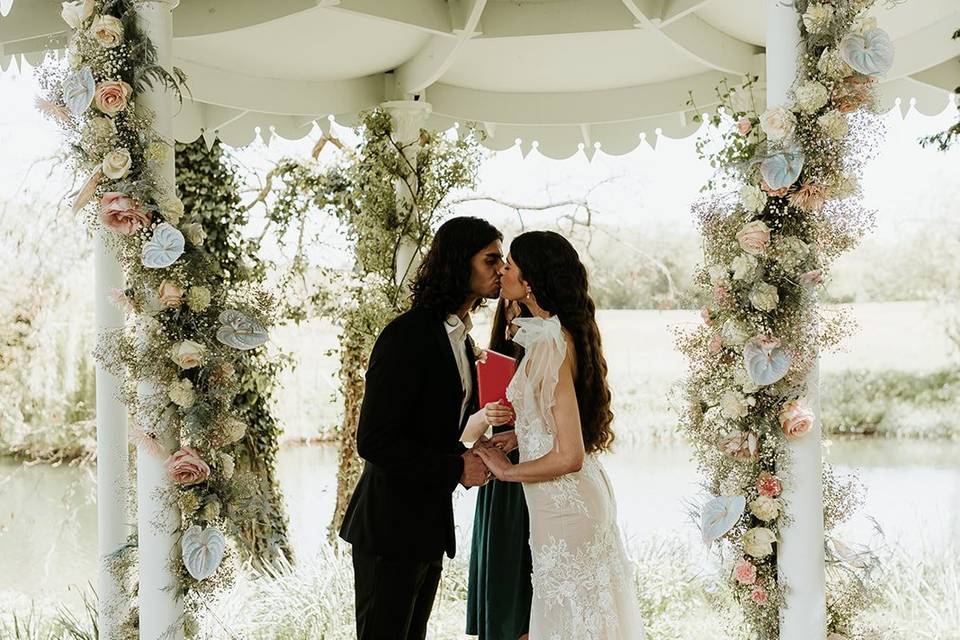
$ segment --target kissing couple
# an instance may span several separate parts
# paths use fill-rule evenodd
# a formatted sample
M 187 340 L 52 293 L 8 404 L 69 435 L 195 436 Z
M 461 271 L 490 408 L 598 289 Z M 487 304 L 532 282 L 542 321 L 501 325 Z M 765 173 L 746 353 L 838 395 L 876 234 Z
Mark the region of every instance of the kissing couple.
M 456 553 L 452 494 L 458 485 L 479 488 L 470 563 L 467 632 L 484 640 L 638 640 L 644 637 L 632 568 L 622 544 L 612 486 L 597 456 L 614 441 L 606 365 L 585 269 L 572 245 L 562 235 L 547 231 L 526 232 L 514 238 L 504 259 L 501 232 L 483 219 L 458 216 L 441 225 L 412 283 L 411 309 L 391 321 L 380 334 L 370 356 L 357 432 L 357 451 L 366 464 L 345 515 L 339 535 L 352 545 L 358 640 L 424 640 L 446 553 L 452 559 Z M 487 299 L 499 299 L 490 345 L 518 362 L 503 399 L 480 408 L 471 315 Z

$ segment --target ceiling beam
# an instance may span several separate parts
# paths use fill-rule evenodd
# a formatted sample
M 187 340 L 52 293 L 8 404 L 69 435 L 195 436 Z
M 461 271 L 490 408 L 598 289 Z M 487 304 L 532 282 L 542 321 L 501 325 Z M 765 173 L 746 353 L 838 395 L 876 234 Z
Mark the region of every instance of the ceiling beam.
M 660 25 L 665 26 L 669 24 L 694 13 L 701 8 L 713 2 L 713 0 L 665 0 L 660 15 Z
M 742 75 L 748 73 L 753 63 L 753 57 L 760 49 L 713 27 L 698 17 L 694 12 L 700 5 L 683 1 L 666 3 L 662 0 L 621 0 L 637 21 L 637 28 L 657 33 L 680 52 L 708 67 L 722 72 Z M 670 14 L 671 20 L 666 23 L 662 19 L 665 10 L 670 12 L 672 6 L 675 13 Z
M 945 16 L 933 23 L 893 42 L 895 54 L 893 66 L 885 78 L 891 80 L 916 74 L 950 60 L 960 57 L 960 39 L 950 38 L 960 22 L 960 10 Z
M 253 76 L 206 66 L 189 60 L 175 59 L 174 64 L 184 70 L 190 79 L 189 85 L 195 100 L 224 107 L 257 112 L 303 116 L 314 116 L 318 114 L 338 114 L 362 111 L 382 102 L 385 96 L 383 76 L 379 74 L 361 78 L 312 82 Z
M 948 92 L 955 92 L 960 85 L 960 60 L 951 59 L 938 65 L 917 73 L 911 75 L 910 78 L 927 85 L 941 89 Z
M 450 37 L 454 35 L 448 3 L 442 0 L 314 0 L 317 6 L 332 10 L 342 11 L 396 24 L 410 26 L 432 34 Z
M 397 90 L 395 94 L 402 97 L 420 93 L 433 84 L 447 71 L 465 42 L 479 34 L 478 28 L 487 0 L 450 0 L 449 5 L 451 23 L 455 39 L 437 35 L 432 36 L 416 55 L 396 70 Z
M 716 85 L 725 78 L 734 87 L 743 78 L 714 71 L 703 73 L 674 80 L 616 89 L 576 92 L 513 93 L 480 91 L 438 83 L 430 88 L 429 99 L 433 112 L 456 120 L 518 125 L 576 125 L 619 122 L 684 111 L 691 90 L 698 95 L 713 96 Z
M 317 5 L 317 0 L 273 0 L 266 2 L 259 0 L 190 0 L 181 3 L 174 12 L 174 37 L 192 37 L 237 30 L 275 20 L 304 11 L 314 9 Z M 54 34 L 66 37 L 67 28 L 60 16 L 60 2 L 48 0 L 18 0 L 12 7 L 9 15 L 0 19 L 0 43 L 27 41 L 41 47 L 45 44 L 42 37 Z
M 620 0 L 594 0 L 590 3 L 579 0 L 567 0 L 545 3 L 529 3 L 497 2 L 489 3 L 483 15 L 483 38 L 518 37 L 630 30 L 635 28 L 636 20 Z

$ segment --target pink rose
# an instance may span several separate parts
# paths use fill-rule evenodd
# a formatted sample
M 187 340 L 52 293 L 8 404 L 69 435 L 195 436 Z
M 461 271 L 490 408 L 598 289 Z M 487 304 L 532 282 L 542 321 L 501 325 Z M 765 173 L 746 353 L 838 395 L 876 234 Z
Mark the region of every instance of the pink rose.
M 181 306 L 183 302 L 183 290 L 172 282 L 164 280 L 159 287 L 158 294 L 161 303 L 168 308 L 177 308 Z
M 707 346 L 708 353 L 712 354 L 712 355 L 720 352 L 722 348 L 722 339 L 719 334 L 715 333 L 712 337 Z
M 800 285 L 809 286 L 819 284 L 822 280 L 822 270 L 818 269 L 814 269 L 803 274 L 799 278 Z
M 718 305 L 723 306 L 730 300 L 730 291 L 724 284 L 718 284 L 714 286 L 713 291 L 714 300 Z
M 767 472 L 762 472 L 758 477 L 756 481 L 756 488 L 760 495 L 772 498 L 779 496 L 782 491 L 782 485 L 780 479 L 776 476 Z
M 182 486 L 189 486 L 202 482 L 210 476 L 210 468 L 202 459 L 196 451 L 188 447 L 183 446 L 166 460 L 164 464 L 167 474 L 171 481 Z
M 133 91 L 132 87 L 124 81 L 105 81 L 97 84 L 94 97 L 94 102 L 97 108 L 106 115 L 115 115 L 124 110 Z
M 795 440 L 806 434 L 813 427 L 814 416 L 811 410 L 803 404 L 803 400 L 794 400 L 784 404 L 779 415 L 779 421 L 782 429 L 786 436 L 790 440 Z
M 740 134 L 744 136 L 748 134 L 752 129 L 752 123 L 749 118 L 745 117 L 741 117 L 736 124 L 737 129 Z
M 737 560 L 734 570 L 735 579 L 741 584 L 746 585 L 751 585 L 755 583 L 757 575 L 757 567 L 745 559 Z
M 108 192 L 103 195 L 100 202 L 101 214 L 101 220 L 105 226 L 113 231 L 122 235 L 131 235 L 144 226 L 150 223 L 151 218 L 149 214 L 140 210 L 134 200 L 125 194 L 117 192 Z
M 752 591 L 750 595 L 751 600 L 756 604 L 760 606 L 764 606 L 768 603 L 769 599 L 767 593 L 763 587 L 758 585 Z
M 720 449 L 726 454 L 739 461 L 752 461 L 758 459 L 759 455 L 759 444 L 758 439 L 755 433 L 748 431 L 746 432 L 735 432 L 724 437 L 719 441 Z
M 705 308 L 701 310 L 701 317 L 707 326 L 713 326 L 714 322 L 709 309 Z
M 769 228 L 761 221 L 753 221 L 744 225 L 738 232 L 736 236 L 740 247 L 747 253 L 751 255 L 756 255 L 761 253 L 766 249 L 770 242 L 771 233 Z

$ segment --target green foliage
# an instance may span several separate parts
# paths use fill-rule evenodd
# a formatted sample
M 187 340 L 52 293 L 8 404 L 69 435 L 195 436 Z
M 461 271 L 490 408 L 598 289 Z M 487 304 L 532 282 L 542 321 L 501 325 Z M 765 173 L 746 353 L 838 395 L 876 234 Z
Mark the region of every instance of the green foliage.
M 825 433 L 840 435 L 873 435 L 891 437 L 960 438 L 960 427 L 955 417 L 960 409 L 960 370 L 948 369 L 935 372 L 918 374 L 896 371 L 871 372 L 867 371 L 854 371 L 823 375 L 821 383 L 822 420 Z
M 271 411 L 278 374 L 292 362 L 289 357 L 273 358 L 260 350 L 238 365 L 239 388 L 232 401 L 232 410 L 247 426 L 246 434 L 235 452 L 237 469 L 252 472 L 256 478 L 254 520 L 239 523 L 238 528 L 244 554 L 255 563 L 275 560 L 280 554 L 292 559 L 292 550 L 287 539 L 288 522 L 276 476 L 276 462 L 280 429 Z M 249 215 L 240 206 L 238 169 L 217 140 L 208 150 L 203 138 L 188 144 L 178 143 L 176 149 L 177 188 L 186 214 L 201 224 L 206 234 L 204 245 L 214 271 L 226 286 L 262 284 L 266 270 L 255 241 L 243 236 Z

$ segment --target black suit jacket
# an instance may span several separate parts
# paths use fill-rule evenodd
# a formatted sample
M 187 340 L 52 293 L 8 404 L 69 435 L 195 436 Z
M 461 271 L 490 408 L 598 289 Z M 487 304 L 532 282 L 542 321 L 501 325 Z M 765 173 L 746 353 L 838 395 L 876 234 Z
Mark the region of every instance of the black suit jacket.
M 459 372 L 443 320 L 421 308 L 415 308 L 395 318 L 381 333 L 371 353 L 357 432 L 357 451 L 366 464 L 345 514 L 339 537 L 368 552 L 403 559 L 437 560 L 446 552 L 451 559 L 456 554 L 452 495 L 463 473 L 461 434 L 466 418 L 477 410 L 478 400 L 472 341 L 467 351 L 471 367 L 473 392 L 463 421 L 459 420 L 463 394 Z

